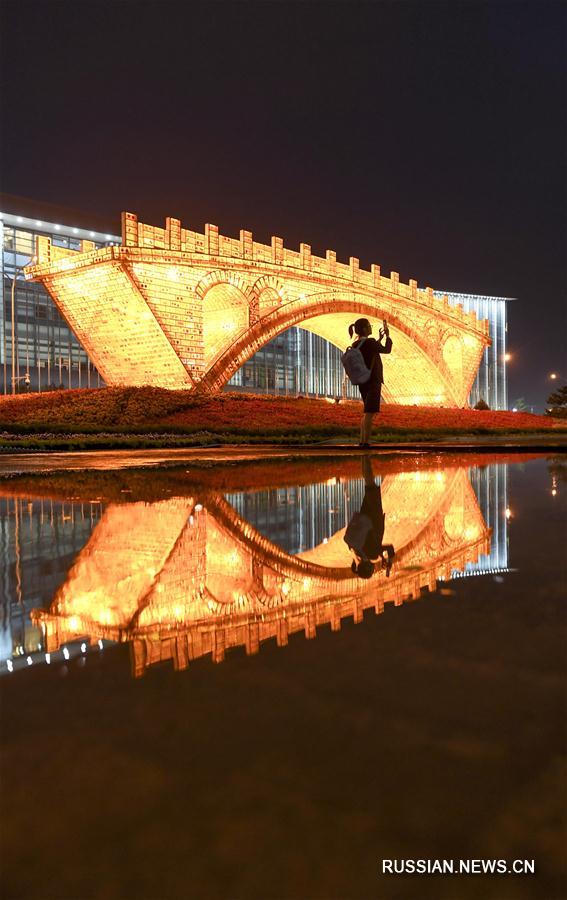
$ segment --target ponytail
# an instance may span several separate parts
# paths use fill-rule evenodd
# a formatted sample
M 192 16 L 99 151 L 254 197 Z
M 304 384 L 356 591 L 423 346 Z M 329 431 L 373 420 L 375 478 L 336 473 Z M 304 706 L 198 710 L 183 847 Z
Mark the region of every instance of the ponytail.
M 368 319 L 364 318 L 358 318 L 353 324 L 349 325 L 349 334 L 352 339 L 353 333 L 354 332 L 359 336 L 364 333 L 364 329 L 367 327 L 370 327 L 370 323 Z

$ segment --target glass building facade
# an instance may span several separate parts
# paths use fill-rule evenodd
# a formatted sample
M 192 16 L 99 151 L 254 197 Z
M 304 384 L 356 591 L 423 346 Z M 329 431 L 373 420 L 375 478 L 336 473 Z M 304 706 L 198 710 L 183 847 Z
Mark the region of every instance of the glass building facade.
M 104 382 L 42 285 L 25 281 L 22 270 L 34 256 L 36 236 L 48 236 L 56 246 L 79 249 L 81 238 L 93 241 L 97 247 L 121 243 L 121 238 L 95 217 L 24 199 L 0 195 L 0 218 L 2 302 L 0 308 L 0 343 L 1 391 L 10 394 L 14 386 L 17 391 L 100 386 Z M 342 351 L 310 332 L 294 327 L 270 341 L 235 374 L 226 389 L 266 393 L 359 398 L 358 390 L 345 378 L 340 359 Z M 492 345 L 485 350 L 469 399 L 473 407 L 481 398 L 493 409 L 507 409 L 506 363 L 507 298 L 448 293 L 448 301 L 489 320 Z
M 497 463 L 487 466 L 477 466 L 470 469 L 469 476 L 486 525 L 491 530 L 489 554 L 480 554 L 478 561 L 474 563 L 468 562 L 462 571 L 453 571 L 452 578 L 459 578 L 485 574 L 498 574 L 510 571 L 508 560 L 508 482 L 507 484 L 508 468 L 506 464 Z
M 1 497 L 0 502 L 0 659 L 37 652 L 43 648 L 43 636 L 40 627 L 32 624 L 30 614 L 32 609 L 42 607 L 48 598 L 53 597 L 59 587 L 66 579 L 69 567 L 88 540 L 102 513 L 103 507 L 98 503 L 66 503 L 49 499 L 25 500 L 19 497 L 7 498 Z
M 242 518 L 252 524 L 256 530 L 276 543 L 285 551 L 294 555 L 310 550 L 327 541 L 337 531 L 344 527 L 354 512 L 360 510 L 365 492 L 364 480 L 342 481 L 337 477 L 327 482 L 298 486 L 281 487 L 259 492 L 238 492 L 227 494 L 226 498 Z M 376 484 L 382 483 L 378 476 Z
M 352 385 L 346 378 L 341 362 L 342 351 L 322 338 L 298 327 L 293 327 L 268 343 L 235 373 L 227 386 L 227 390 L 245 390 L 283 394 L 355 398 L 360 396 L 357 387 Z
M 507 304 L 513 298 L 506 298 L 450 292 L 434 292 L 437 297 L 442 297 L 446 293 L 450 305 L 461 305 L 465 312 L 476 312 L 478 319 L 488 319 L 492 344 L 485 349 L 469 398 L 469 403 L 472 407 L 481 400 L 485 401 L 492 410 L 504 410 L 508 408 L 506 368 L 505 360 L 507 337 Z
M 4 393 L 11 393 L 13 388 L 17 391 L 98 386 L 103 383 L 96 369 L 61 315 L 44 286 L 24 280 L 23 267 L 29 264 L 35 252 L 35 243 L 38 236 L 48 236 L 56 246 L 79 250 L 81 238 L 93 241 L 97 247 L 120 243 L 120 237 L 99 229 L 101 224 L 86 222 L 84 215 L 49 205 L 4 196 L 0 196 L 0 221 L 2 302 L 0 306 L 0 344 L 1 388 Z

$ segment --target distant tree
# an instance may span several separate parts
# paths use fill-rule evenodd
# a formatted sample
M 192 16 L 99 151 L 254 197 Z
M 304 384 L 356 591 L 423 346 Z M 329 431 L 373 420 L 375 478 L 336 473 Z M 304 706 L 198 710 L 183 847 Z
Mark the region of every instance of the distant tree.
M 489 410 L 490 408 L 486 401 L 482 398 L 480 398 L 478 402 L 475 404 L 474 409 L 477 410 L 486 411 L 484 410 Z
M 547 401 L 549 408 L 546 409 L 546 414 L 558 418 L 567 418 L 567 384 L 549 395 Z

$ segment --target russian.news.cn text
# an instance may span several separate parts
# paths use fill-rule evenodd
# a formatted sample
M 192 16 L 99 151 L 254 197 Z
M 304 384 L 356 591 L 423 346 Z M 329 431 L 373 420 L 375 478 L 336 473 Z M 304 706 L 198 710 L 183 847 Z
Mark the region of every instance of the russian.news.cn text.
M 535 861 L 523 859 L 506 860 L 501 859 L 382 859 L 382 874 L 403 875 L 529 875 L 535 874 Z

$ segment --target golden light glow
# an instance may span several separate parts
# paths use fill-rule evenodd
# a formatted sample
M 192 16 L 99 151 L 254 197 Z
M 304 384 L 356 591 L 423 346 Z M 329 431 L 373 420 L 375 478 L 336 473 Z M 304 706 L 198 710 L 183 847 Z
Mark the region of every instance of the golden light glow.
M 202 306 L 204 363 L 208 367 L 230 343 L 248 328 L 249 318 L 249 312 L 247 300 L 240 290 L 232 285 L 219 284 L 212 287 L 205 293 Z
M 250 232 L 242 230 L 238 239 L 222 236 L 215 225 L 206 225 L 204 235 L 184 228 L 178 219 L 168 218 L 164 229 L 142 224 L 133 213 L 122 213 L 122 246 L 95 249 L 91 241 L 81 241 L 81 252 L 56 247 L 45 237 L 37 238 L 37 264 L 27 268 L 26 278 L 43 282 L 108 385 L 152 385 L 208 392 L 217 392 L 260 347 L 294 324 L 320 335 L 343 350 L 348 342 L 348 325 L 355 317 L 366 316 L 378 326 L 385 317 L 389 322 L 395 350 L 385 363 L 384 398 L 390 402 L 465 406 L 485 345 L 489 344 L 488 322 L 436 298 L 431 288 L 419 289 L 414 279 L 404 285 L 395 271 L 385 278 L 376 264 L 365 272 L 353 256 L 346 265 L 337 261 L 335 251 L 328 250 L 324 258 L 312 255 L 310 245 L 301 244 L 299 252 L 284 248 L 282 238 L 273 237 L 270 246 L 255 242 Z
M 446 579 L 489 549 L 490 530 L 486 527 L 465 468 L 446 469 L 439 480 L 437 471 L 405 472 L 385 475 L 382 482 L 382 498 L 386 519 L 384 542 L 393 544 L 397 552 L 390 578 L 380 569 L 367 581 L 353 576 L 342 528 L 313 549 L 293 557 L 244 521 L 222 495 L 208 489 L 200 498 L 200 510 L 190 523 L 195 497 L 178 497 L 157 502 L 110 503 L 56 594 L 49 610 L 35 610 L 31 618 L 45 630 L 45 650 L 49 653 L 76 639 L 133 641 L 136 674 L 141 674 L 146 666 L 171 656 L 181 669 L 192 659 L 208 653 L 219 662 L 227 648 L 244 645 L 249 653 L 257 652 L 262 641 L 275 637 L 279 644 L 286 643 L 288 635 L 300 629 L 313 638 L 319 625 L 329 623 L 335 631 L 343 617 L 354 615 L 357 622 L 366 606 L 381 611 L 387 601 L 399 606 L 406 597 L 418 597 L 423 588 L 434 589 L 438 578 Z

